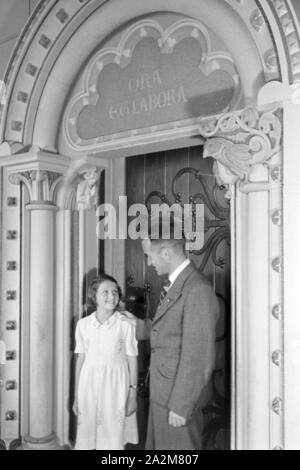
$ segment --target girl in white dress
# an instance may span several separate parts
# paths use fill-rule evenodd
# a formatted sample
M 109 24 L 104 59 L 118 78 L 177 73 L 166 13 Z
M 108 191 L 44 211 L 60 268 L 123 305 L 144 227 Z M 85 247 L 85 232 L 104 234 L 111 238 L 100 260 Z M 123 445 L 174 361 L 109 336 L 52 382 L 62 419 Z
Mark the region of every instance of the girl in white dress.
M 73 409 L 78 418 L 77 423 L 77 434 L 75 450 L 122 450 L 127 442 L 138 443 L 138 437 L 136 417 L 137 402 L 136 398 L 137 388 L 137 357 L 138 353 L 135 332 L 135 322 L 130 316 L 116 310 L 120 300 L 121 292 L 116 280 L 110 276 L 104 275 L 92 281 L 89 291 L 89 302 L 95 305 L 96 311 L 90 315 L 78 321 L 76 329 L 76 350 L 77 355 L 75 386 L 75 400 Z

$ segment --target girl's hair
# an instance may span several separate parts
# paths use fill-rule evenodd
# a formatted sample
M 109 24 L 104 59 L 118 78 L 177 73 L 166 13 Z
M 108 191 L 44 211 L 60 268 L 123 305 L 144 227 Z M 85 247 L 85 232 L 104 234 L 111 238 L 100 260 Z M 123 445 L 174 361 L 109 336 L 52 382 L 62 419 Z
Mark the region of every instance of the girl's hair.
M 120 302 L 122 296 L 122 292 L 120 287 L 118 284 L 117 280 L 111 276 L 105 274 L 101 274 L 101 275 L 93 279 L 89 287 L 88 293 L 87 306 L 88 310 L 92 309 L 96 309 L 97 307 L 96 297 L 99 287 L 103 282 L 108 281 L 112 282 L 116 284 L 119 296 L 119 300 Z

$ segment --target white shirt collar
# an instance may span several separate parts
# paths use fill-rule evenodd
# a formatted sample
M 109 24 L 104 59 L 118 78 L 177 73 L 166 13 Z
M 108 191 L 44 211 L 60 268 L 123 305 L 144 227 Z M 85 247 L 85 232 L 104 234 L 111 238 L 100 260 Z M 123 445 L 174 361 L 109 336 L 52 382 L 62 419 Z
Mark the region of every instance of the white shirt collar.
M 106 326 L 110 325 L 115 317 L 116 319 L 118 311 L 114 312 L 112 316 L 107 319 L 104 323 L 100 323 L 97 318 L 96 316 L 96 312 L 94 312 L 90 315 L 90 319 L 91 325 L 93 328 L 98 328 L 103 325 L 107 325 Z
M 169 279 L 171 283 L 171 285 L 173 284 L 181 272 L 192 262 L 188 258 L 183 262 L 169 275 Z

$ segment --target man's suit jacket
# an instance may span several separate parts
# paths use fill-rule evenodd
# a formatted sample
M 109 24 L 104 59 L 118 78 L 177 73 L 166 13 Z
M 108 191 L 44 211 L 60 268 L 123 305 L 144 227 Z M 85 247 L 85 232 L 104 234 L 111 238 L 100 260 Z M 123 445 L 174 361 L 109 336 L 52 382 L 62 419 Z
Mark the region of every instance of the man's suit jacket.
M 183 417 L 189 418 L 195 409 L 202 405 L 202 394 L 209 381 L 215 362 L 215 329 L 219 308 L 217 299 L 211 286 L 204 276 L 197 271 L 193 263 L 190 263 L 180 274 L 171 286 L 161 305 L 157 309 L 152 325 L 151 334 L 150 399 Z

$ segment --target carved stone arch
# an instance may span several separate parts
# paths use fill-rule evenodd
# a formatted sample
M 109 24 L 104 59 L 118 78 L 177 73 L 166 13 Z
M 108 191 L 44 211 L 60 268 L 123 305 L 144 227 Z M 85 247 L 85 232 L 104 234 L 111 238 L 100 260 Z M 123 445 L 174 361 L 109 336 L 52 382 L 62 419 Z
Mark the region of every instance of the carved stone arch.
M 8 107 L 2 111 L 1 127 L 3 140 L 17 143 L 16 148 L 33 143 L 43 148 L 57 150 L 57 135 L 61 120 L 62 112 L 67 99 L 71 83 L 75 80 L 90 54 L 106 36 L 124 24 L 142 16 L 162 10 L 161 1 L 153 0 L 146 4 L 132 0 L 127 1 L 126 10 L 122 8 L 120 0 L 101 1 L 97 0 L 49 0 L 40 2 L 23 31 L 7 70 L 5 79 L 8 93 Z M 270 0 L 248 1 L 226 0 L 222 2 L 215 0 L 176 0 L 163 6 L 163 12 L 174 12 L 198 19 L 213 30 L 218 32 L 221 38 L 230 50 L 241 75 L 246 104 L 255 104 L 258 91 L 268 81 L 278 79 L 287 84 L 297 83 L 300 79 L 300 41 L 293 10 L 288 0 Z M 228 26 L 223 29 L 218 26 L 225 19 Z

